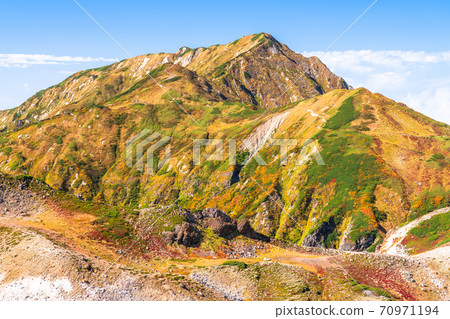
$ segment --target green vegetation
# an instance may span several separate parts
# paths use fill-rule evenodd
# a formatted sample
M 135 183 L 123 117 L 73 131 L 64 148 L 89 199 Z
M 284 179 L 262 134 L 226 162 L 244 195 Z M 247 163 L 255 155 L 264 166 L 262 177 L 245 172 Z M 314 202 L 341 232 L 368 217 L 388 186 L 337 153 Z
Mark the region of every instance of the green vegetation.
M 250 152 L 246 150 L 240 150 L 236 152 L 236 164 L 239 165 L 243 165 L 249 156 L 250 154 Z
M 263 37 L 259 39 L 258 42 L 260 44 L 265 42 L 268 40 L 264 37 Z M 269 45 L 273 44 L 273 41 L 269 41 Z
M 450 206 L 450 191 L 442 187 L 438 186 L 431 189 L 426 189 L 419 194 L 413 201 L 411 207 L 411 212 L 408 216 L 408 221 L 411 221 L 427 213 L 435 210 L 441 208 L 445 207 Z
M 12 171 L 16 170 L 20 168 L 22 168 L 22 166 L 25 162 L 27 160 L 23 156 L 21 152 L 17 153 L 14 156 L 15 159 L 12 162 L 10 166 L 10 170 Z
M 162 73 L 165 69 L 166 68 L 166 64 L 164 64 L 150 71 L 148 75 L 151 77 L 155 78 L 156 77 Z
M 428 163 L 433 167 L 440 169 L 445 167 L 448 165 L 448 161 L 445 156 L 441 153 L 434 153 L 428 160 L 427 158 L 427 163 Z
M 356 280 L 351 279 L 351 287 L 352 285 L 354 291 L 361 292 L 367 290 L 375 293 L 376 295 L 385 297 L 386 298 L 389 300 L 394 300 L 390 293 L 386 291 L 379 288 L 373 287 L 368 286 L 363 284 L 358 283 Z
M 38 92 L 35 94 L 35 97 L 39 99 L 43 96 L 46 91 L 47 90 L 42 90 Z
M 73 151 L 77 151 L 78 149 L 77 143 L 75 141 L 71 141 L 73 142 L 70 142 L 68 146 L 69 150 Z
M 240 261 L 232 260 L 228 260 L 230 261 L 226 261 L 221 265 L 228 266 L 236 266 L 241 270 L 246 269 L 248 265 L 245 263 Z
M 334 188 L 333 195 L 329 198 L 323 210 L 324 214 L 320 216 L 320 221 L 315 224 L 317 228 L 332 217 L 336 227 L 334 231 L 325 238 L 326 247 L 337 247 L 340 236 L 340 225 L 347 216 L 351 216 L 353 225 L 349 238 L 354 242 L 360 237 L 377 235 L 377 223 L 387 219 L 387 214 L 378 210 L 375 206 L 375 198 L 374 193 L 376 186 L 392 178 L 387 170 L 383 169 L 382 163 L 371 151 L 372 137 L 352 128 L 346 125 L 358 117 L 358 113 L 355 109 L 353 97 L 349 97 L 342 104 L 338 111 L 327 123 L 324 129 L 313 138 L 321 148 L 320 153 L 325 165 L 318 165 L 314 159 L 308 163 L 306 170 L 307 183 L 303 187 L 312 189 L 317 187 L 321 188 L 329 186 Z M 299 200 L 291 214 L 295 214 L 299 219 L 308 219 L 308 206 L 301 206 L 305 199 L 299 191 Z M 300 154 L 300 149 L 296 149 L 295 153 Z M 310 229 L 307 233 L 311 233 L 315 229 Z
M 379 235 L 381 234 L 377 234 L 377 238 L 375 242 L 366 250 L 369 252 L 375 252 L 378 246 L 382 244 L 383 242 L 383 238 Z
M 63 140 L 61 136 L 56 136 L 58 135 L 54 136 L 55 142 L 55 143 L 60 145 L 63 144 Z
M 124 124 L 127 117 L 127 114 L 125 113 L 115 113 L 113 116 L 114 123 L 117 125 L 122 125 Z
M 181 79 L 183 77 L 179 76 L 174 76 L 176 77 L 173 77 L 163 81 L 164 85 L 165 84 L 177 81 Z
M 112 65 L 112 64 L 110 65 L 105 65 L 105 66 L 94 69 L 95 71 L 102 72 L 108 70 Z
M 376 185 L 382 182 L 384 173 L 379 162 L 375 156 L 365 152 L 355 152 L 355 150 L 369 149 L 371 142 L 371 138 L 356 131 L 351 131 L 347 134 L 340 134 L 333 136 L 323 131 L 317 136 L 318 143 L 322 148 L 321 155 L 326 165 L 318 165 L 314 162 L 309 164 L 307 172 L 308 179 L 311 186 L 318 184 L 322 187 L 330 184 L 335 185 L 335 195 L 329 201 L 325 209 L 334 214 L 341 215 L 346 211 L 350 211 L 355 209 L 355 198 L 367 197 L 366 205 L 372 206 L 374 199 L 372 195 Z
M 259 39 L 262 34 L 263 36 L 263 33 L 259 33 L 255 35 L 254 35 L 251 40 L 252 41 L 254 41 L 258 39 L 258 37 Z
M 420 223 L 417 227 L 410 230 L 410 233 L 417 237 L 421 238 L 428 237 L 435 235 L 441 232 L 446 232 L 450 230 L 450 213 L 445 213 L 447 214 L 442 214 L 435 216 L 432 218 L 424 221 Z
M 406 247 L 412 249 L 416 253 L 424 251 L 433 249 L 442 245 L 450 241 L 450 213 L 446 213 L 444 214 L 440 214 L 435 216 L 430 219 L 423 221 L 416 227 L 410 230 L 408 233 L 414 237 L 407 237 Z
M 226 63 L 225 63 L 221 65 L 214 70 L 215 76 L 216 78 L 220 77 L 225 74 L 225 69 L 227 65 Z
M 344 101 L 341 106 L 338 110 L 336 114 L 328 120 L 324 128 L 333 129 L 339 129 L 356 119 L 358 117 L 359 113 L 355 110 L 353 102 L 353 97 L 350 97 Z
M 234 117 L 240 119 L 247 118 L 252 116 L 257 115 L 264 112 L 264 109 L 259 109 L 253 110 L 253 109 L 249 107 L 246 107 L 238 111 L 228 113 L 230 117 Z
M 350 238 L 354 243 L 359 238 L 365 236 L 371 235 L 375 236 L 377 234 L 377 230 L 375 229 L 371 229 L 370 224 L 372 220 L 371 219 L 360 212 L 358 212 L 356 216 L 353 219 L 353 227 L 351 232 L 350 233 Z
M 1 151 L 3 154 L 7 156 L 11 154 L 12 150 L 12 147 L 8 147 L 10 146 L 3 148 Z
M 168 101 L 173 101 L 174 99 L 179 103 L 177 104 L 182 104 L 182 101 L 176 99 L 182 96 L 182 94 L 176 90 L 172 89 L 171 88 L 168 92 L 163 94 L 162 99 Z
M 208 228 L 203 229 L 202 234 L 203 235 L 202 242 L 200 247 L 203 249 L 209 250 L 213 250 L 215 251 L 224 244 L 225 241 L 226 240 L 218 236 L 208 227 Z

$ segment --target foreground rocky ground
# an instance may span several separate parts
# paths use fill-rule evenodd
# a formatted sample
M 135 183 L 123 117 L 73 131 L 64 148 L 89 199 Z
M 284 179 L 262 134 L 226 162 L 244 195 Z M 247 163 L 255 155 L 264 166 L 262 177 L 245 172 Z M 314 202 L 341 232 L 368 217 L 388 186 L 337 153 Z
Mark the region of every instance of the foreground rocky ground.
M 142 253 L 133 242 L 121 245 L 93 235 L 96 231 L 95 216 L 62 208 L 49 192 L 37 192 L 18 186 L 14 188 L 3 185 L 1 189 L 0 215 L 0 300 L 448 300 L 449 263 L 450 247 L 446 246 L 415 256 L 400 256 L 375 253 L 362 253 L 299 247 L 258 237 L 241 223 L 236 223 L 225 218 L 227 229 L 239 230 L 239 234 L 228 240 L 214 235 L 214 231 L 220 233 L 214 211 L 208 211 L 192 220 L 192 224 L 201 217 L 197 226 L 212 229 L 211 238 L 203 239 L 207 242 L 190 248 L 185 247 L 184 237 L 170 232 L 166 233 L 171 246 L 156 237 L 147 241 L 146 254 Z

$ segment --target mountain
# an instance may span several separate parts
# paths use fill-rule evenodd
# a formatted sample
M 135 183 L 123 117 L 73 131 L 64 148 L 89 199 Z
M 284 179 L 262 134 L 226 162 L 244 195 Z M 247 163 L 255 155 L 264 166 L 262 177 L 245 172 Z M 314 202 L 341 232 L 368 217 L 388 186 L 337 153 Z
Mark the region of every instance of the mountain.
M 243 37 L 226 45 L 217 45 L 207 48 L 192 49 L 184 47 L 174 54 L 159 53 L 140 56 L 99 68 L 75 73 L 59 84 L 37 93 L 16 109 L 0 112 L 0 126 L 12 128 L 43 120 L 70 110 L 106 103 L 119 95 L 129 93 L 143 84 L 153 82 L 149 77 L 157 77 L 162 81 L 179 81 L 179 73 L 170 71 L 173 64 L 180 70 L 186 67 L 187 71 L 182 71 L 186 77 L 185 81 L 192 81 L 191 76 L 200 79 L 209 91 L 214 91 L 223 100 L 244 102 L 267 108 L 274 107 L 315 96 L 334 89 L 349 88 L 345 81 L 328 70 L 328 68 L 315 57 L 307 58 L 290 50 L 286 45 L 280 43 L 268 34 L 262 33 Z M 142 97 L 145 103 L 156 103 L 159 99 L 154 97 L 150 99 Z M 191 94 L 196 98 L 198 92 L 183 89 L 183 95 Z M 161 88 L 155 86 L 153 95 L 162 95 Z M 127 95 L 132 98 L 132 94 Z
M 309 280 L 303 287 L 292 286 L 293 291 L 321 291 L 344 283 L 353 288 L 355 282 L 335 273 L 326 254 L 340 254 L 339 260 L 349 267 L 352 277 L 369 287 L 387 289 L 390 293 L 376 292 L 388 298 L 410 300 L 439 298 L 410 285 L 400 272 L 394 287 L 384 284 L 389 276 L 383 273 L 389 262 L 408 272 L 416 267 L 413 261 L 407 268 L 401 259 L 361 255 L 344 251 L 378 251 L 386 237 L 390 240 L 398 226 L 408 224 L 411 236 L 400 237 L 413 253 L 422 253 L 447 244 L 448 226 L 434 229 L 428 224 L 415 225 L 434 210 L 450 206 L 449 176 L 450 126 L 422 115 L 402 104 L 363 88 L 351 89 L 342 78 L 333 74 L 315 57 L 307 58 L 295 53 L 268 34 L 262 33 L 244 37 L 228 44 L 196 49 L 182 48 L 175 54 L 160 53 L 137 57 L 97 69 L 78 72 L 59 84 L 36 94 L 16 109 L 3 112 L 0 139 L 1 202 L 8 227 L 25 227 L 42 232 L 80 254 L 99 256 L 110 261 L 137 237 L 144 235 L 132 255 L 152 263 L 162 256 L 169 257 L 175 268 L 184 269 L 186 263 L 174 260 L 199 258 L 195 265 L 211 264 L 208 258 L 259 258 L 258 248 L 280 262 L 277 266 L 252 263 L 249 271 L 256 276 L 264 270 L 271 288 L 277 280 L 280 269 L 294 279 L 298 274 L 281 265 L 304 265 Z M 202 146 L 200 159 L 193 154 L 194 139 L 223 140 L 224 157 L 205 159 L 205 153 L 214 153 L 214 146 Z M 210 279 L 219 280 L 223 274 L 210 268 L 204 273 L 195 273 L 196 281 L 211 287 Z M 252 299 L 261 300 L 263 285 L 256 287 L 249 283 Z M 363 291 L 351 288 L 352 294 L 335 298 L 362 299 Z M 299 252 L 321 255 L 317 262 L 306 261 Z M 327 284 L 314 279 L 321 268 L 326 269 Z M 376 273 L 387 277 L 372 279 L 366 267 L 380 267 Z M 286 143 L 289 152 L 283 162 L 280 142 Z M 434 225 L 447 218 L 445 214 L 430 219 Z M 154 168 L 153 175 L 141 169 L 138 164 Z M 229 161 L 229 153 L 236 148 L 236 162 Z M 245 298 L 230 292 L 226 298 Z M 143 156 L 153 149 L 154 158 Z M 274 295 L 287 299 L 277 290 Z

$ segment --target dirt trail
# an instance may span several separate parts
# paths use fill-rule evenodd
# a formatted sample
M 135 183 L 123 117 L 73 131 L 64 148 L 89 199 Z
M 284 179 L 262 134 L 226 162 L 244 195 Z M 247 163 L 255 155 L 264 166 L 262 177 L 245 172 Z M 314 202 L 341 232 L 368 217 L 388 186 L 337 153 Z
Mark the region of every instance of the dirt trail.
M 324 269 L 333 267 L 337 266 L 330 257 L 326 256 L 316 256 L 312 255 L 302 254 L 302 256 L 298 256 L 284 257 L 275 258 L 274 261 L 285 264 L 288 264 L 298 266 L 310 272 L 318 274 L 323 274 Z
M 446 213 L 450 211 L 450 207 L 446 207 L 432 212 L 425 215 L 415 220 L 400 228 L 389 231 L 386 238 L 383 243 L 379 251 L 380 253 L 394 255 L 403 256 L 407 256 L 409 255 L 401 243 L 406 237 L 409 231 L 414 228 L 418 226 L 421 222 L 429 219 L 437 215 Z

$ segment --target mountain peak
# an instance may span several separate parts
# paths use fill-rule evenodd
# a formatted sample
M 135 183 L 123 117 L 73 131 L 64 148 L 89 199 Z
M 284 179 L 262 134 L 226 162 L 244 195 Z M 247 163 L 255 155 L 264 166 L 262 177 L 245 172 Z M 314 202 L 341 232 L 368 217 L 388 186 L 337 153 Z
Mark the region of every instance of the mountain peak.
M 274 39 L 276 38 L 274 37 L 270 34 L 265 32 L 263 32 L 256 34 L 252 35 L 254 39 L 255 38 L 259 40 L 263 39 L 263 38 L 265 39 L 274 41 L 279 43 L 278 40 Z
M 249 44 L 253 46 L 262 44 L 267 42 L 267 41 L 271 43 L 275 43 L 281 47 L 281 43 L 274 37 L 270 34 L 265 32 L 260 32 L 262 33 L 253 34 L 244 36 L 232 42 L 228 43 L 228 47 L 229 45 L 233 45 L 245 46 Z

